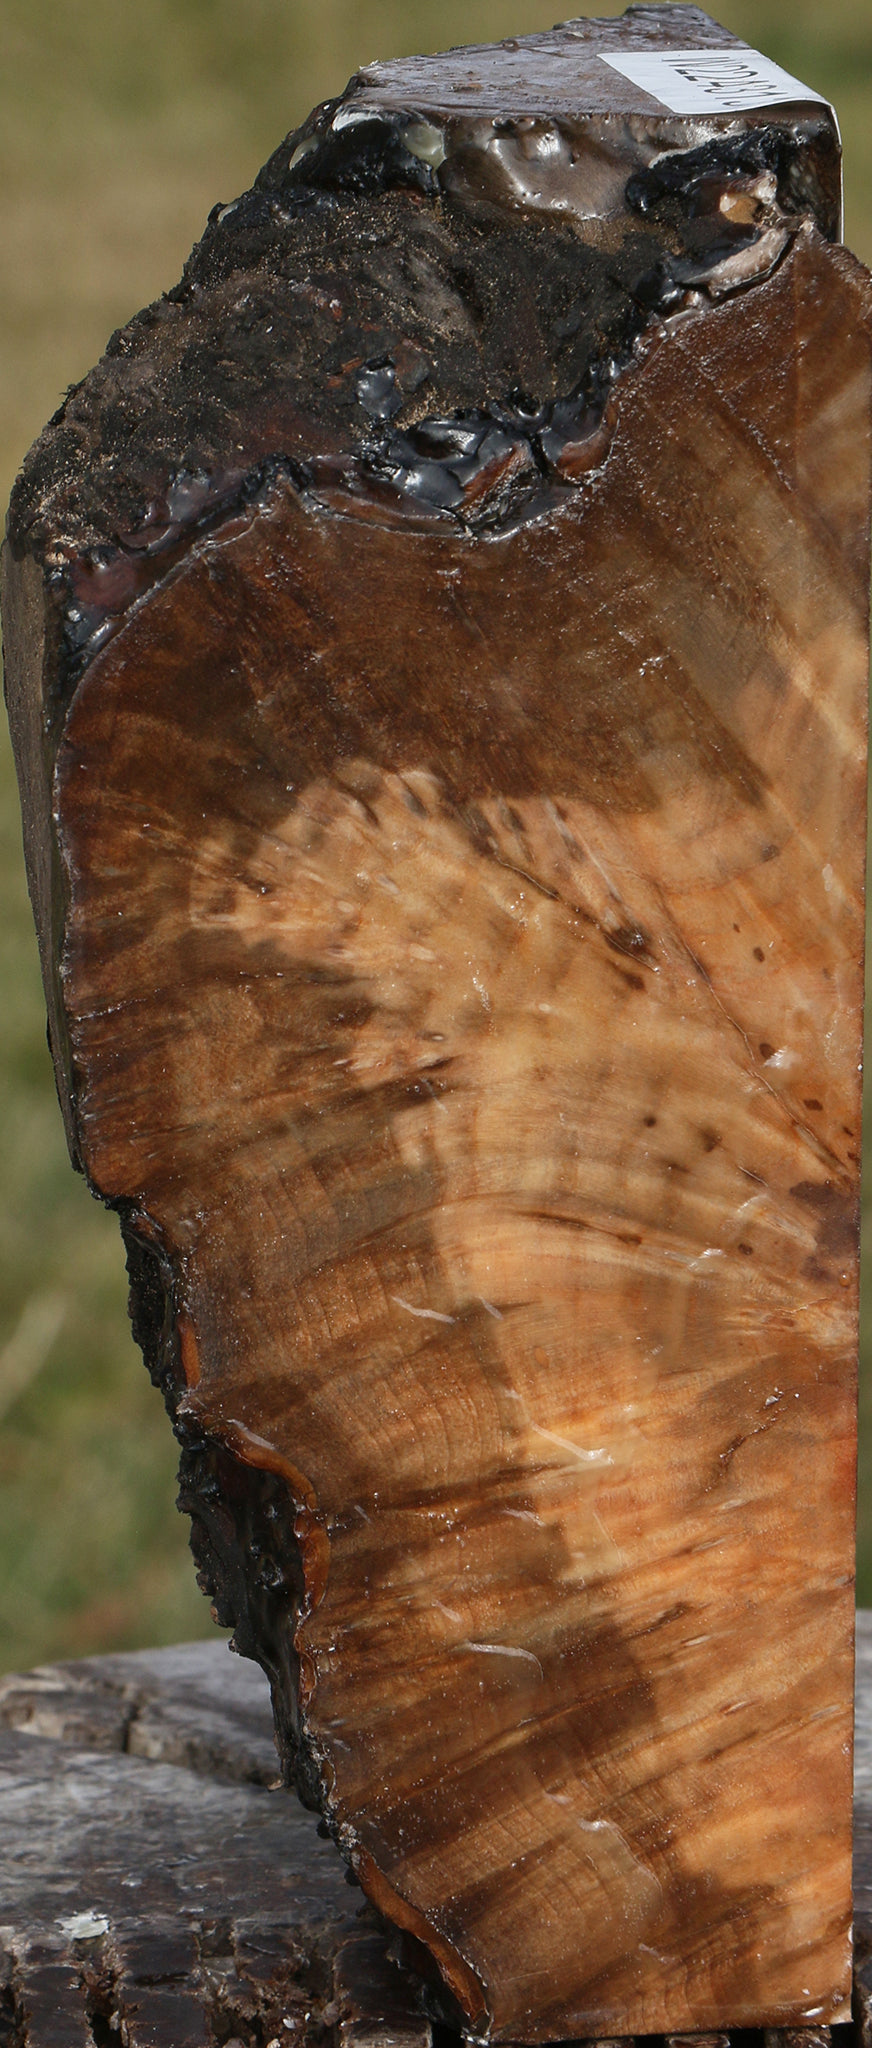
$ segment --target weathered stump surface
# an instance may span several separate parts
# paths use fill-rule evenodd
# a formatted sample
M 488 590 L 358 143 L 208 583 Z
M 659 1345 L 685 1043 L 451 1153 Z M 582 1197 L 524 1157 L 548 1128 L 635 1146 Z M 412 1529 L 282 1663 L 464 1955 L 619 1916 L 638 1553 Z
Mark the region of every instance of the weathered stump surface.
M 55 1666 L 0 1681 L 0 2044 L 13 2048 L 214 2048 L 229 2042 L 260 2048 L 274 2041 L 296 2048 L 431 2048 L 433 2028 L 421 2009 L 419 1981 L 390 1957 L 395 1934 L 347 1883 L 341 1858 L 292 1796 L 264 1784 L 275 1758 L 268 1692 L 261 1672 L 216 1643 Z M 869 2048 L 872 2031 L 872 1627 L 872 1615 L 859 1616 L 855 1822 L 855 2048 Z M 766 2048 L 831 2048 L 829 2028 L 770 2033 Z M 763 2038 L 744 2035 L 733 2048 L 764 2048 Z M 840 2029 L 831 2047 L 854 2048 L 849 2031 Z M 450 2032 L 439 2029 L 440 2048 L 453 2048 Z
M 350 1892 L 339 1854 L 289 1792 L 264 1790 L 277 1768 L 268 1690 L 257 1667 L 231 1657 L 225 1645 L 195 1645 L 164 1652 L 96 1659 L 0 1681 L 0 1770 L 2 1939 L 6 1947 L 0 2039 L 21 2048 L 71 2048 L 120 2040 L 128 2048 L 179 2048 L 234 2039 L 259 2045 L 277 2036 L 282 2043 L 345 2042 L 355 1958 L 368 1941 L 362 2014 L 384 1993 L 379 2017 L 386 2036 L 416 2048 L 427 2031 L 416 2006 L 404 2011 L 402 1981 L 384 1961 L 385 1937 L 358 1891 Z
M 444 1980 L 447 2014 L 503 2040 L 839 2019 L 849 1987 L 851 1650 L 870 398 L 870 280 L 839 246 L 837 132 L 817 102 L 679 119 L 606 64 L 599 50 L 729 40 L 694 9 L 655 8 L 493 50 L 373 69 L 281 146 L 249 195 L 214 214 L 177 290 L 124 329 L 33 450 L 14 494 L 4 568 L 7 675 L 58 1075 L 75 1155 L 126 1231 L 136 1331 L 172 1406 L 201 1581 L 271 1679 L 284 1768 L 324 1816 L 370 1897 Z

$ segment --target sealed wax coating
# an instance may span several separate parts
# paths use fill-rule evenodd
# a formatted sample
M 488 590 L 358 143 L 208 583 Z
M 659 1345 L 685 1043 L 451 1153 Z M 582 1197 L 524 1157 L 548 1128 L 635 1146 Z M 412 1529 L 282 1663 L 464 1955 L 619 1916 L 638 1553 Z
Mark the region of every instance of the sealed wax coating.
M 821 97 L 688 7 L 647 7 L 491 47 L 371 66 L 278 148 L 248 194 L 216 208 L 176 290 L 123 329 L 30 453 L 12 499 L 3 588 L 7 681 L 59 1085 L 74 1156 L 123 1221 L 136 1332 L 173 1413 L 200 1581 L 271 1679 L 283 1763 L 421 1969 L 424 2003 L 479 2036 L 518 2042 L 842 2021 L 849 1993 L 852 1625 L 870 376 L 870 281 L 841 245 L 839 131 Z

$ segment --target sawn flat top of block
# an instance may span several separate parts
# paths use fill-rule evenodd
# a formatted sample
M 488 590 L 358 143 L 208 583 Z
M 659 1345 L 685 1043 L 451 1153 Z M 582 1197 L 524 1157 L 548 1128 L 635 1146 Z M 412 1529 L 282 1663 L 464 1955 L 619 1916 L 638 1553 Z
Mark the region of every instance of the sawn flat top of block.
M 617 19 L 575 18 L 558 24 L 550 31 L 490 44 L 458 47 L 439 54 L 416 56 L 364 66 L 351 87 L 351 99 L 356 117 L 371 111 L 374 116 L 411 108 L 445 116 L 474 113 L 509 118 L 523 114 L 559 117 L 646 115 L 662 110 L 663 102 L 602 59 L 623 54 L 634 57 L 692 50 L 742 53 L 750 47 L 696 7 L 685 5 L 633 6 Z M 803 89 L 795 103 L 816 102 L 820 95 Z

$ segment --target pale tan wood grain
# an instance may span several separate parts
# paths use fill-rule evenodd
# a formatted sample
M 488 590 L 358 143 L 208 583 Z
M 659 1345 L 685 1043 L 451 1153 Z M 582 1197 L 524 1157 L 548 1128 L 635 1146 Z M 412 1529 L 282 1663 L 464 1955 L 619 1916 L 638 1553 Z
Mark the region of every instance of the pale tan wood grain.
M 274 164 L 235 225 L 213 224 L 180 296 L 133 326 L 38 447 L 13 508 L 7 578 L 11 687 L 59 1074 L 80 1163 L 125 1222 L 137 1329 L 173 1410 L 201 1580 L 271 1677 L 283 1765 L 322 1812 L 370 1897 L 432 1961 L 453 2018 L 504 2041 L 827 2024 L 844 2018 L 849 1985 L 852 1589 L 870 387 L 870 282 L 832 240 L 829 116 L 787 110 L 783 129 L 688 135 L 670 173 L 677 123 L 622 123 L 609 160 L 623 196 L 614 218 L 508 201 L 478 129 L 445 123 L 447 174 L 437 186 L 364 82 L 359 161 L 329 109 Z M 575 137 L 582 163 L 604 152 L 599 108 Z M 585 269 L 577 323 L 567 368 L 566 293 Z M 214 385 L 210 455 L 189 457 Z M 147 386 L 149 428 L 122 438 Z M 44 577 L 39 634 L 23 598 Z M 70 452 L 82 444 L 91 465 L 74 488 Z

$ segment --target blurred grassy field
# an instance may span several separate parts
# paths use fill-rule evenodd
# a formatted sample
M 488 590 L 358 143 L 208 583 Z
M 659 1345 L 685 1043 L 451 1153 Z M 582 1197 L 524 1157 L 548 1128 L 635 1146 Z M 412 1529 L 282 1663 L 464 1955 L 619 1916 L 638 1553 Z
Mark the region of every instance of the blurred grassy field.
M 281 135 L 368 59 L 548 27 L 557 11 L 548 0 L 228 0 L 0 0 L 0 496 L 4 503 L 23 453 L 68 386 L 91 366 L 113 328 L 174 282 L 212 204 L 244 189 Z M 196 1591 L 183 1522 L 174 1509 L 175 1452 L 168 1424 L 129 1337 L 121 1246 L 115 1222 L 93 1203 L 68 1164 L 45 1045 L 43 1003 L 21 859 L 17 804 L 5 728 L 0 743 L 0 1131 L 0 1668 L 20 1667 L 41 1658 L 171 1641 L 212 1630 L 206 1604 Z M 872 265 L 872 9 L 859 0 L 723 0 L 719 19 L 835 101 L 846 147 L 847 242 Z M 868 1252 L 864 1312 L 864 1427 L 861 1461 L 860 1598 L 872 1604 L 872 1263 Z

